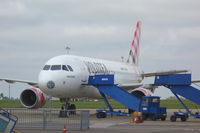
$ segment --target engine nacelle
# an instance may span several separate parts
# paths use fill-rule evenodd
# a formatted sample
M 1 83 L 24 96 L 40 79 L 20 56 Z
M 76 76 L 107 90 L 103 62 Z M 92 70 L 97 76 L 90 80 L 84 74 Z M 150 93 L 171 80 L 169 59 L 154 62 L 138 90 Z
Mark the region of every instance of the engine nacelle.
M 138 98 L 141 98 L 143 96 L 152 96 L 153 95 L 151 91 L 147 89 L 143 88 L 137 88 L 133 90 L 132 89 L 131 94 L 132 94 Z
M 46 100 L 46 95 L 38 88 L 30 88 L 32 89 L 27 89 L 22 92 L 20 96 L 20 100 L 22 105 L 27 108 L 31 109 L 35 108 L 39 108 L 43 106 L 46 102 L 47 98 Z

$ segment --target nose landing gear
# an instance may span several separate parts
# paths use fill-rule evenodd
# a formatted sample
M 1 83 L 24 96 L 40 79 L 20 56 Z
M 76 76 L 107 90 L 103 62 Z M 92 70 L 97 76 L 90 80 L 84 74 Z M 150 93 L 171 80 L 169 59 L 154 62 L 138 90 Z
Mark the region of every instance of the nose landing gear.
M 62 103 L 61 109 L 59 115 L 59 117 L 69 117 L 71 115 L 76 115 L 76 108 L 75 104 L 71 104 L 69 103 L 70 99 L 68 98 L 61 98 L 60 101 L 65 103 L 63 105 Z

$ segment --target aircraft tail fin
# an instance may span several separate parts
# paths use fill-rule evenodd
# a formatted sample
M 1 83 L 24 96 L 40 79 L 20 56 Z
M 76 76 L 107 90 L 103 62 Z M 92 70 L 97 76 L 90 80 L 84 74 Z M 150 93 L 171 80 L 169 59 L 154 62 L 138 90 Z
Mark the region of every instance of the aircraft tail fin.
M 136 30 L 135 30 L 131 46 L 127 62 L 130 63 L 132 63 L 138 65 L 139 57 L 139 51 L 140 41 L 141 27 L 141 23 L 139 20 L 136 25 Z

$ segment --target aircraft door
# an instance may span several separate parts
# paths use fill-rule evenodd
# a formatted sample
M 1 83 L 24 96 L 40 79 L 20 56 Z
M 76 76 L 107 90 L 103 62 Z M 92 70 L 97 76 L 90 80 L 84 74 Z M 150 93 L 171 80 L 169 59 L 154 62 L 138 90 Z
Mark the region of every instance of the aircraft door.
M 89 74 L 87 70 L 87 67 L 84 62 L 80 61 L 79 60 L 80 64 L 79 66 L 81 71 L 80 73 L 82 73 L 80 75 L 81 81 L 84 85 L 84 82 L 86 84 L 88 82 Z

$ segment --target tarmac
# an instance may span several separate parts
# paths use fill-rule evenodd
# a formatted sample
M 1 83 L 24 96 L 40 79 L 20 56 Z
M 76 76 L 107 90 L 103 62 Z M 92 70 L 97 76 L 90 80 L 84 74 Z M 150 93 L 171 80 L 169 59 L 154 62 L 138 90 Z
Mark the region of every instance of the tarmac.
M 90 118 L 90 128 L 87 130 L 71 130 L 66 132 L 69 133 L 134 133 L 182 133 L 186 133 L 190 132 L 195 133 L 200 133 L 200 119 L 196 119 L 191 117 L 185 122 L 180 121 L 178 118 L 176 122 L 171 122 L 169 119 L 170 115 L 169 114 L 166 121 L 156 120 L 158 121 L 145 121 L 142 123 L 137 124 L 129 122 L 131 121 L 130 117 L 118 116 L 108 116 L 108 118 L 102 119 L 98 119 L 94 116 L 96 115 L 91 115 Z M 21 130 L 17 130 L 21 133 L 63 133 L 63 129 L 57 130 L 29 130 L 19 129 Z
M 106 125 L 107 122 L 102 125 L 99 125 L 99 127 L 91 127 L 91 128 L 87 130 L 77 131 L 67 131 L 67 133 L 134 133 L 132 132 L 137 133 L 186 133 L 190 132 L 195 133 L 200 133 L 200 129 L 199 124 L 200 122 L 197 123 L 193 121 L 183 122 L 172 122 L 174 123 L 167 121 L 164 122 L 158 121 L 155 122 L 149 121 L 139 124 L 127 123 L 121 123 L 114 125 Z M 63 130 L 58 131 L 54 130 L 31 130 L 33 131 L 27 130 L 21 130 L 20 133 L 63 133 Z

